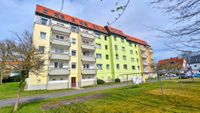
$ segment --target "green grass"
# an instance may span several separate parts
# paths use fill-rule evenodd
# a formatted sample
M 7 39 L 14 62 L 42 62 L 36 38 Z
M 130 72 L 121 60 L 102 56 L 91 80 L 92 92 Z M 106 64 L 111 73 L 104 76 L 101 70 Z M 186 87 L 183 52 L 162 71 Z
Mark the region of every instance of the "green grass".
M 5 83 L 1 85 L 0 86 L 0 100 L 5 99 L 11 98 L 15 98 L 17 94 L 18 86 L 19 83 L 15 82 L 11 83 Z M 21 93 L 21 95 L 22 97 L 27 96 L 36 95 L 40 94 L 49 93 L 63 91 L 70 90 L 68 89 L 64 89 L 62 90 L 42 90 L 30 91 L 26 91 L 22 90 Z
M 170 113 L 200 113 L 200 80 L 182 80 L 182 82 L 177 82 L 177 80 L 170 80 L 163 82 L 164 94 L 165 95 L 161 95 L 160 90 L 159 83 L 148 83 L 137 86 L 135 85 L 131 85 L 126 87 L 107 90 L 83 94 L 60 98 L 43 101 L 39 101 L 31 103 L 25 104 L 20 105 L 19 113 L 76 113 L 135 113 L 161 113 L 165 112 Z M 59 102 L 59 100 L 68 100 L 88 95 L 92 95 L 94 94 L 108 94 L 108 96 L 103 98 L 90 100 L 83 103 L 79 103 L 68 106 L 62 106 L 57 109 L 51 109 L 47 111 L 41 110 L 41 106 L 52 102 Z M 2 109 L 1 107 L 0 112 L 4 113 L 8 113 L 12 111 L 12 107 L 7 107 Z

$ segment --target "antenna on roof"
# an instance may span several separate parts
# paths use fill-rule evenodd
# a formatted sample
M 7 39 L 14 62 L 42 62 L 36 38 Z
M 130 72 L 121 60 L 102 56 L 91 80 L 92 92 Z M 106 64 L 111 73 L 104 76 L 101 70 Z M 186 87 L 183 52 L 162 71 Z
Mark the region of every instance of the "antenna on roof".
M 64 0 L 62 0 L 62 6 L 61 4 L 60 14 L 62 12 L 64 5 Z

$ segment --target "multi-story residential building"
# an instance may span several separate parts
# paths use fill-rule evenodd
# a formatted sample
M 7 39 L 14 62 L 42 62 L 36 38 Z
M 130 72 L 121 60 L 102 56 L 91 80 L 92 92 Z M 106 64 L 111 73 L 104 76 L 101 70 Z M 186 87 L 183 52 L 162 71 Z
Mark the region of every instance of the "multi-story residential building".
M 153 62 L 153 52 L 150 46 L 146 42 L 136 38 L 127 35 L 122 31 L 112 27 L 108 26 L 104 27 L 96 24 L 91 23 L 81 19 L 64 14 L 42 6 L 37 5 L 36 9 L 34 25 L 33 39 L 33 43 L 39 50 L 43 54 L 44 58 L 43 72 L 41 72 L 37 75 L 31 74 L 26 80 L 26 90 L 47 89 L 51 89 L 74 88 L 86 86 L 96 84 L 97 79 L 102 79 L 108 82 L 112 81 L 116 78 L 120 78 L 123 82 L 126 78 L 124 75 L 128 74 L 132 76 L 142 76 L 149 75 L 154 71 L 151 65 Z

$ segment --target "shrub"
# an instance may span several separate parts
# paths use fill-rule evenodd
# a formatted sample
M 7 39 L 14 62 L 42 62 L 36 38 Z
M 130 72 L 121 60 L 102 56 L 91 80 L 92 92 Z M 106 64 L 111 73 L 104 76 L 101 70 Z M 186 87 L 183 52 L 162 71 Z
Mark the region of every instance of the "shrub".
M 97 84 L 104 84 L 105 82 L 105 81 L 101 79 L 97 79 Z
M 115 82 L 121 82 L 119 78 L 117 78 L 116 77 Z

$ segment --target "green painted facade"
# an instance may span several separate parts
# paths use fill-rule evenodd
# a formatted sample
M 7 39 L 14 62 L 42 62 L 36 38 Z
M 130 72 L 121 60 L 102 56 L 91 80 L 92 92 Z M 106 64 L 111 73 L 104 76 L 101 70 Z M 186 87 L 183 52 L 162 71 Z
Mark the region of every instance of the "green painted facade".
M 101 34 L 100 37 L 95 37 L 96 51 L 95 50 L 96 58 L 96 64 L 98 65 L 102 65 L 102 69 L 97 69 L 97 78 L 102 79 L 106 81 L 113 81 L 115 78 L 126 79 L 126 74 L 135 73 L 141 73 L 141 66 L 139 57 L 139 47 L 136 43 L 128 41 L 123 37 L 118 36 L 114 35 L 109 35 L 109 36 Z M 109 57 L 107 58 L 106 59 L 106 54 Z M 99 58 L 99 55 L 101 55 L 101 58 Z M 100 44 L 100 49 L 99 47 Z M 109 64 L 109 69 L 108 67 Z

